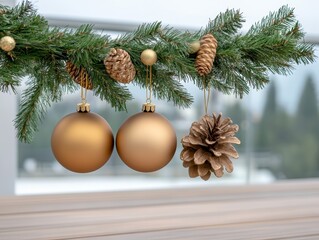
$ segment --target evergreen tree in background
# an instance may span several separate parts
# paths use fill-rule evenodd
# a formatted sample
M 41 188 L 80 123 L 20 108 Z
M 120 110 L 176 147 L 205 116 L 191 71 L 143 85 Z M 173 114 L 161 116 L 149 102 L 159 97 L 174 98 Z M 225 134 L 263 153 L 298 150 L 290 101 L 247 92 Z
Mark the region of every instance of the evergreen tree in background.
M 262 117 L 257 127 L 256 132 L 257 136 L 256 137 L 256 145 L 257 151 L 268 151 L 272 149 L 273 149 L 276 144 L 276 137 L 275 130 L 276 132 L 277 105 L 276 86 L 273 81 L 268 88 L 268 89 L 265 106 L 263 112 Z
M 294 135 L 289 142 L 284 145 L 281 149 L 281 153 L 283 157 L 283 170 L 285 175 L 289 178 L 315 177 L 319 177 L 319 153 L 318 149 L 319 141 L 318 115 L 317 98 L 314 81 L 311 76 L 308 76 L 303 89 L 295 116 L 293 131 Z
M 314 81 L 310 75 L 305 82 L 304 88 L 300 97 L 297 109 L 294 115 L 289 115 L 284 108 L 279 106 L 277 102 L 277 93 L 275 84 L 272 82 L 268 89 L 265 107 L 260 121 L 256 126 L 256 140 L 255 144 L 257 152 L 269 152 L 278 156 L 282 163 L 280 169 L 271 169 L 274 174 L 278 176 L 283 175 L 287 178 L 319 177 L 319 122 L 317 100 Z
M 242 102 L 236 101 L 234 104 L 227 106 L 224 116 L 231 116 L 232 120 L 234 123 L 239 125 L 239 129 L 240 129 L 237 134 L 237 137 L 241 140 L 241 144 L 236 147 L 239 152 L 244 151 L 246 143 L 246 128 L 251 126 L 245 126 L 246 114 L 246 110 L 241 103 Z
M 316 131 L 318 134 L 318 113 L 317 98 L 314 81 L 313 82 L 312 76 L 309 75 L 307 78 L 298 106 L 296 113 L 296 126 L 298 131 L 312 132 Z
M 265 105 L 265 107 L 263 113 L 263 119 L 268 117 L 267 116 L 267 115 L 271 115 L 276 113 L 277 107 L 277 91 L 276 86 L 273 80 L 269 86 L 269 87 L 267 95 L 267 99 Z

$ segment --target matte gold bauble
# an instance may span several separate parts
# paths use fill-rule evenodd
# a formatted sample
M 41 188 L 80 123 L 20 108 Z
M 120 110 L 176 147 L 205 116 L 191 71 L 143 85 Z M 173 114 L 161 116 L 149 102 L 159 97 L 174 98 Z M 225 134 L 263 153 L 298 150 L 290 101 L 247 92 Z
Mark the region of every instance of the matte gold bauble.
M 151 49 L 148 49 L 144 50 L 141 54 L 141 60 L 145 65 L 152 66 L 157 60 L 157 55 L 155 51 Z
M 137 171 L 144 172 L 152 172 L 160 169 L 170 162 L 175 152 L 177 141 L 175 131 L 167 119 L 161 115 L 154 112 L 142 112 L 129 117 L 120 128 L 117 134 L 116 141 L 116 145 L 119 156 L 127 166 Z
M 114 141 L 112 131 L 107 121 L 97 114 L 86 112 L 76 112 L 66 116 L 56 125 L 51 138 L 51 145 L 53 153 L 59 163 L 67 169 L 74 172 L 83 173 L 91 172 L 100 168 L 107 162 L 113 151 Z
M 14 39 L 15 38 L 13 38 L 9 36 L 5 36 L 0 39 L 0 45 L 1 49 L 7 52 L 12 51 L 15 47 L 16 43 Z

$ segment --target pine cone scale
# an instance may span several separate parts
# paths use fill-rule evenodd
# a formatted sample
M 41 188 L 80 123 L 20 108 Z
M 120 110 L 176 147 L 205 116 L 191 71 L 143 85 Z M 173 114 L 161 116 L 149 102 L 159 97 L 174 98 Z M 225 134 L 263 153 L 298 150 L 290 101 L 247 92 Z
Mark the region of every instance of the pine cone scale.
M 198 166 L 196 165 L 192 165 L 194 166 L 190 166 L 189 169 L 189 176 L 192 178 L 198 177 L 199 176 L 198 171 Z
M 211 174 L 211 173 L 209 170 L 206 175 L 200 177 L 202 178 L 202 179 L 206 181 L 210 178 Z
M 209 155 L 206 152 L 206 151 L 201 148 L 197 150 L 194 155 L 194 161 L 197 165 L 201 165 L 205 163 L 208 158 Z
M 226 127 L 233 122 L 232 121 L 230 118 L 227 118 L 223 120 L 220 126 L 220 129 L 224 129 Z
M 198 165 L 197 171 L 198 169 L 198 175 L 201 177 L 205 176 L 205 174 L 206 176 L 209 171 L 210 173 L 210 166 L 205 164 L 201 164 L 203 165 Z
M 204 135 L 206 131 L 200 128 L 199 124 L 196 122 L 192 124 L 191 130 L 191 134 L 197 137 L 200 136 Z
M 202 146 L 207 147 L 208 145 L 202 142 L 202 140 L 193 136 L 189 136 L 189 142 L 193 145 L 195 146 L 198 145 Z
M 230 144 L 220 144 L 215 147 L 219 149 L 217 151 L 222 154 L 224 154 L 231 157 L 236 158 L 240 157 L 239 156 L 235 148 Z
M 208 160 L 211 165 L 211 166 L 213 170 L 217 170 L 221 168 L 222 166 L 220 162 L 219 158 L 220 157 L 210 156 Z
M 205 139 L 205 143 L 208 145 L 212 145 L 216 143 L 218 141 L 214 140 Z
M 180 158 L 184 161 L 188 162 L 194 160 L 194 153 L 196 152 L 190 149 L 184 149 L 181 153 Z
M 239 139 L 236 137 L 226 137 L 226 138 L 219 141 L 217 142 L 220 144 L 230 143 L 231 144 L 239 144 L 241 143 Z
M 215 176 L 219 178 L 223 176 L 224 173 L 221 167 L 220 169 L 214 170 L 214 172 Z
M 233 165 L 230 159 L 229 158 L 224 156 L 225 157 L 221 157 L 220 160 L 221 163 L 225 168 L 228 173 L 231 173 L 233 170 Z
M 183 167 L 188 168 L 188 167 L 196 165 L 194 162 L 195 161 L 186 162 L 188 161 L 183 161 Z
M 213 153 L 215 156 L 219 157 L 223 154 L 219 151 L 214 149 L 215 148 L 210 148 L 209 151 Z

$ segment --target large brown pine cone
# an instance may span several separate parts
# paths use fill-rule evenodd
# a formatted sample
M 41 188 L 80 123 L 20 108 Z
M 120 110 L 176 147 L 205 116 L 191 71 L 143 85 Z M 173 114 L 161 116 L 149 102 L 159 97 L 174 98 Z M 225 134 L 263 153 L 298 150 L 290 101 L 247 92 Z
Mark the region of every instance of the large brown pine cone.
M 75 82 L 79 84 L 84 88 L 91 90 L 93 89 L 93 85 L 91 79 L 86 70 L 82 67 L 76 67 L 71 61 L 67 61 L 66 64 L 66 69 L 70 76 Z M 87 81 L 88 79 L 88 83 Z
M 214 60 L 216 55 L 217 44 L 217 40 L 215 38 L 212 34 L 206 34 L 201 38 L 200 43 L 200 48 L 197 54 L 195 62 L 195 66 L 197 71 L 200 76 L 204 76 L 210 73 L 212 69 Z
M 206 181 L 210 178 L 212 171 L 216 177 L 222 177 L 224 173 L 224 167 L 228 173 L 233 171 L 233 166 L 230 157 L 234 158 L 238 158 L 239 156 L 236 150 L 231 144 L 240 144 L 240 140 L 234 136 L 239 129 L 238 125 L 232 124 L 232 120 L 229 118 L 222 119 L 222 113 L 217 116 L 214 113 L 213 116 L 206 115 L 201 118 L 199 122 L 194 122 L 190 129 L 190 135 L 183 137 L 181 141 L 184 149 L 182 151 L 180 155 L 184 167 L 189 168 L 189 177 L 194 178 L 199 176 Z
M 107 73 L 115 80 L 122 83 L 127 83 L 131 82 L 134 78 L 136 73 L 136 71 L 132 62 L 130 56 L 125 50 L 112 48 L 110 51 L 109 55 L 104 59 L 104 64 L 106 68 Z

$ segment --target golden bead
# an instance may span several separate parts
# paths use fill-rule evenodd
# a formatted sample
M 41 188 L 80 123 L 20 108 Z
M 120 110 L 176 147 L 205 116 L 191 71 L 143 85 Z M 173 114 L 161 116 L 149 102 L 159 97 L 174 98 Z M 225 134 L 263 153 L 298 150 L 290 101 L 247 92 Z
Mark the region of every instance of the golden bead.
M 144 50 L 141 54 L 141 60 L 145 65 L 152 66 L 157 60 L 157 55 L 155 51 L 151 49 L 148 49 Z
M 103 166 L 107 162 L 113 151 L 114 141 L 111 128 L 105 119 L 96 114 L 87 112 L 84 113 L 80 112 L 76 112 L 66 116 L 56 125 L 51 138 L 51 145 L 53 153 L 59 163 L 67 169 L 74 172 L 83 173 L 94 171 Z
M 149 112 L 142 112 L 132 116 L 125 121 L 118 131 L 116 139 L 116 145 L 119 156 L 127 166 L 137 171 L 144 172 L 152 172 L 160 169 L 169 163 L 173 157 L 176 149 L 177 141 L 175 131 L 167 119 L 160 114 Z
M 0 39 L 0 45 L 1 49 L 7 52 L 12 51 L 15 47 L 16 43 L 14 39 L 15 38 L 13 38 L 9 36 L 5 36 Z
M 192 54 L 193 54 L 199 51 L 200 47 L 200 41 L 198 40 L 196 41 L 195 41 L 189 44 L 189 53 Z

